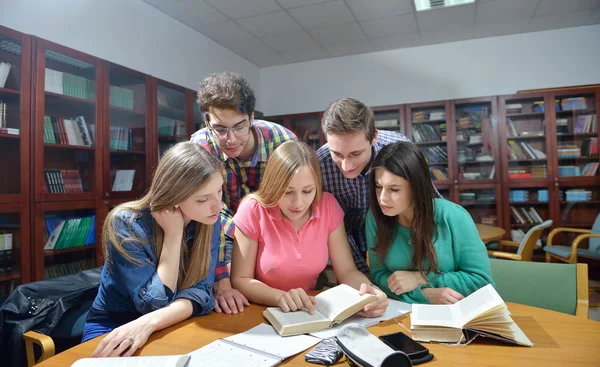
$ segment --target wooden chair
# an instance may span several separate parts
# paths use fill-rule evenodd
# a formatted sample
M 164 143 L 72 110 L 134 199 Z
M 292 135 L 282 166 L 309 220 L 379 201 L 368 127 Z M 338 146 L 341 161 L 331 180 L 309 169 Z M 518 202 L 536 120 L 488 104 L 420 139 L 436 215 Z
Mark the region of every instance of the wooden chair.
M 546 263 L 509 261 L 498 259 L 489 259 L 496 290 L 504 301 L 518 303 L 548 309 L 573 315 L 587 319 L 589 308 L 588 281 L 588 273 L 587 264 L 552 264 Z
M 552 220 L 548 220 L 531 228 L 526 234 L 520 243 L 514 241 L 502 240 L 498 242 L 499 246 L 510 246 L 516 249 L 516 253 L 493 250 L 488 250 L 488 254 L 490 257 L 523 261 L 532 261 L 533 251 L 537 242 L 544 230 L 552 225 Z
M 554 259 L 571 264 L 577 263 L 578 256 L 597 260 L 600 259 L 600 213 L 596 218 L 591 230 L 566 227 L 560 227 L 551 231 L 548 237 L 547 246 L 543 247 L 546 253 L 546 262 L 550 262 Z M 552 242 L 555 236 L 561 232 L 580 233 L 580 235 L 576 237 L 570 246 L 560 245 L 552 245 Z M 583 249 L 579 248 L 580 243 L 585 239 L 589 239 L 589 249 Z

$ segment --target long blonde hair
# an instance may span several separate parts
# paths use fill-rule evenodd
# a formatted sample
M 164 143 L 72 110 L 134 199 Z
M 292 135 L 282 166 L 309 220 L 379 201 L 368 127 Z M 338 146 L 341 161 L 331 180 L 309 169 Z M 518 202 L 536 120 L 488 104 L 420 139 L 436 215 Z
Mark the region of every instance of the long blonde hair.
M 316 195 L 314 201 L 318 203 L 322 197 L 321 170 L 315 151 L 310 148 L 306 143 L 293 141 L 289 141 L 280 145 L 272 154 L 267 163 L 264 174 L 257 192 L 249 196 L 255 199 L 264 207 L 272 207 L 276 206 L 285 193 L 293 178 L 300 168 L 306 165 L 310 168 L 315 178 L 316 190 Z
M 124 241 L 146 243 L 149 239 L 137 238 L 133 236 L 127 237 L 118 234 L 121 224 L 129 227 L 129 233 L 135 233 L 131 230 L 133 221 L 141 212 L 149 209 L 151 212 L 169 209 L 187 199 L 199 190 L 210 178 L 215 173 L 221 173 L 221 164 L 216 158 L 198 145 L 190 142 L 180 142 L 170 149 L 161 157 L 149 190 L 141 199 L 121 204 L 109 212 L 104 222 L 102 235 L 103 241 L 103 251 L 109 265 L 110 263 L 108 247 L 111 246 L 130 262 L 137 263 L 123 247 Z M 186 257 L 187 247 L 183 237 L 178 280 L 178 289 L 184 289 L 196 284 L 208 274 L 211 260 L 211 239 L 213 226 L 199 223 L 195 235 L 187 262 Z M 160 225 L 154 221 L 154 232 L 151 240 L 154 253 L 160 258 L 163 242 L 164 232 Z M 124 210 L 129 211 L 134 214 L 128 223 L 122 223 L 117 219 L 118 213 Z

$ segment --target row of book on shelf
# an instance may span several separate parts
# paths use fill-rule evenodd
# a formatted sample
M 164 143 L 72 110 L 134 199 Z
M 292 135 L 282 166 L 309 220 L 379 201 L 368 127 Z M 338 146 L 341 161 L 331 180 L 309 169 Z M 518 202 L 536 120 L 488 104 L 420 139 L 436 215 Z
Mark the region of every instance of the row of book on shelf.
M 539 178 L 547 178 L 547 164 L 536 164 L 529 167 L 523 167 L 513 168 L 509 167 L 507 174 L 509 179 L 516 179 Z
M 444 131 L 439 134 L 433 126 L 429 124 L 417 124 L 412 127 L 412 137 L 414 142 L 427 142 L 442 141 L 446 141 L 447 137 L 447 133 Z
M 61 250 L 84 246 L 89 246 L 95 244 L 95 236 L 96 230 L 95 215 L 75 217 L 47 217 L 44 219 L 46 240 L 44 250 Z
M 463 179 L 468 180 L 494 179 L 496 170 L 496 166 L 492 164 L 488 171 L 483 167 L 472 167 L 468 168 L 473 171 L 465 171 L 463 166 L 462 168 L 460 173 Z
M 592 162 L 590 163 L 586 163 L 583 167 L 571 165 L 562 165 L 558 167 L 558 177 L 570 177 L 595 176 L 598 170 L 599 164 L 598 162 Z
M 592 191 L 584 189 L 571 189 L 567 190 L 561 190 L 560 195 L 561 201 L 575 202 L 582 201 L 588 201 L 592 200 Z
M 513 189 L 509 191 L 509 202 L 514 203 L 527 202 L 531 201 L 544 202 L 549 202 L 549 194 L 548 190 L 538 190 L 535 192 L 531 192 L 527 190 Z
M 447 119 L 446 118 L 446 112 L 443 110 L 433 110 L 429 111 L 416 111 L 412 113 L 412 121 L 415 122 L 438 121 Z
M 542 218 L 534 207 L 516 207 L 511 204 L 510 209 L 511 215 L 517 224 L 538 224 L 543 223 L 544 220 Z
M 9 104 L 0 100 L 0 133 L 2 133 L 14 135 L 19 135 L 20 133 L 20 129 L 16 128 L 9 128 L 8 126 L 7 111 L 9 107 Z
M 588 138 L 583 140 L 582 145 L 580 146 L 576 144 L 559 144 L 557 148 L 558 158 L 566 159 L 567 158 L 578 158 L 582 156 L 589 157 L 598 155 L 598 138 Z
M 78 170 L 54 169 L 44 169 L 44 177 L 45 181 L 44 190 L 45 193 L 79 193 L 83 192 L 83 188 L 80 174 Z
M 447 169 L 443 167 L 429 167 L 430 175 L 431 180 L 435 181 L 440 180 L 447 180 L 449 179 L 447 171 Z
M 115 106 L 131 110 L 135 109 L 134 108 L 134 98 L 135 94 L 133 90 L 117 86 L 111 85 L 109 88 L 109 102 L 111 106 Z
M 425 156 L 427 162 L 431 165 L 440 162 L 448 162 L 448 157 L 447 152 L 445 147 L 437 146 L 430 147 L 421 147 L 421 150 Z
M 492 203 L 496 202 L 496 196 L 493 190 L 488 191 L 472 192 L 463 192 L 459 193 L 459 201 L 460 205 L 467 205 L 477 203 Z
M 9 232 L 4 231 L 0 233 L 0 273 L 12 272 L 12 267 L 13 259 L 12 261 L 13 247 L 13 234 Z
M 375 120 L 375 127 L 378 128 L 390 128 L 399 127 L 399 120 L 395 119 L 388 119 L 384 120 Z
M 554 107 L 555 111 L 569 111 L 584 110 L 588 108 L 588 102 L 586 97 L 566 97 L 561 99 L 557 99 L 554 101 L 555 105 Z M 526 112 L 531 112 L 540 113 L 544 112 L 544 101 L 537 101 L 530 104 L 516 103 L 511 103 L 506 105 L 505 108 L 507 114 L 520 114 Z M 530 107 L 526 111 L 525 107 Z
M 158 116 L 158 134 L 161 135 L 170 136 L 180 138 L 184 138 L 187 136 L 186 127 L 186 122 L 170 118 L 163 116 Z
M 185 94 L 178 92 L 173 92 L 169 93 L 163 88 L 159 86 L 157 93 L 157 100 L 159 105 L 167 107 L 180 109 L 183 110 L 185 105 Z
M 128 128 L 115 126 L 111 126 L 109 130 L 109 148 L 113 150 L 135 150 L 134 147 L 143 146 L 145 139 L 145 128 Z
M 4 62 L 0 62 L 0 88 L 4 88 L 5 85 L 12 65 L 9 63 Z
M 56 116 L 44 116 L 44 143 L 60 144 L 76 146 L 85 146 L 89 147 L 93 146 L 94 139 L 93 138 L 94 128 L 89 128 L 83 116 L 79 116 L 71 118 L 67 118 Z
M 84 259 L 86 260 L 73 261 L 65 263 L 49 265 L 44 268 L 44 275 L 46 280 L 58 277 L 79 273 L 79 272 L 93 268 L 96 266 L 94 258 Z
M 535 148 L 530 144 L 526 142 L 517 142 L 514 140 L 508 140 L 508 152 L 509 158 L 514 160 L 535 159 L 546 159 L 547 155 L 543 152 Z
M 96 101 L 96 81 L 76 75 L 47 68 L 46 67 L 44 86 L 46 92 L 49 92 L 64 95 L 75 98 L 92 101 Z

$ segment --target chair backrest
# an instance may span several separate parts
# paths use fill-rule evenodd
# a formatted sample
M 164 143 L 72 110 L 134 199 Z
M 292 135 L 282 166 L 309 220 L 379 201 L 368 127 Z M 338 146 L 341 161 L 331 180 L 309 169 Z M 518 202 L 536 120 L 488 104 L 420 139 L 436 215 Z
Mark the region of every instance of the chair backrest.
M 540 237 L 543 231 L 551 226 L 553 222 L 552 220 L 547 220 L 533 227 L 527 232 L 525 236 L 521 242 L 519 247 L 517 250 L 517 255 L 520 255 L 522 261 L 531 261 L 533 256 L 533 251 L 535 247 L 536 243 Z
M 514 261 L 499 259 L 490 259 L 492 273 L 496 289 L 505 302 L 513 302 L 548 309 L 573 315 L 577 313 L 578 299 L 578 279 L 577 264 L 568 264 L 546 263 Z M 587 272 L 586 270 L 585 279 L 584 291 L 579 290 L 579 296 L 587 305 Z
M 600 252 L 600 238 L 590 238 L 589 241 L 589 250 L 595 252 Z M 599 213 L 595 220 L 595 221 L 592 227 L 592 233 L 595 234 L 600 234 L 600 213 Z

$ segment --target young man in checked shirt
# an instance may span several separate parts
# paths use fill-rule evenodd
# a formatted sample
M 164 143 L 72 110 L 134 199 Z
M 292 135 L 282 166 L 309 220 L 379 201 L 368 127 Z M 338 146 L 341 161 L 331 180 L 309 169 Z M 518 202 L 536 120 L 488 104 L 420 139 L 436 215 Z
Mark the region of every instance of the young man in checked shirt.
M 230 261 L 235 227 L 232 219 L 242 198 L 252 192 L 257 191 L 268 159 L 273 151 L 284 142 L 297 139 L 293 133 L 282 126 L 266 121 L 254 120 L 255 96 L 247 81 L 237 74 L 226 72 L 209 75 L 202 83 L 198 95 L 198 102 L 207 126 L 193 134 L 191 140 L 215 155 L 223 164 L 222 174 L 224 179 L 223 196 L 223 208 L 221 212 L 221 222 L 224 232 L 216 271 L 214 288 L 215 308 L 216 312 L 235 313 L 243 311 L 244 305 L 249 306 L 247 299 L 238 291 L 232 288 L 227 265 Z
M 322 181 L 324 190 L 334 195 L 345 213 L 344 220 L 349 242 L 357 268 L 365 274 L 370 273 L 366 261 L 366 254 L 367 248 L 365 226 L 365 217 L 369 208 L 368 191 L 368 175 L 371 163 L 373 159 L 385 145 L 400 141 L 411 141 L 403 135 L 397 132 L 383 130 L 379 131 L 375 129 L 373 110 L 357 100 L 352 98 L 344 98 L 331 103 L 325 111 L 322 118 L 322 129 L 328 142 L 318 149 L 317 153 L 322 171 Z

